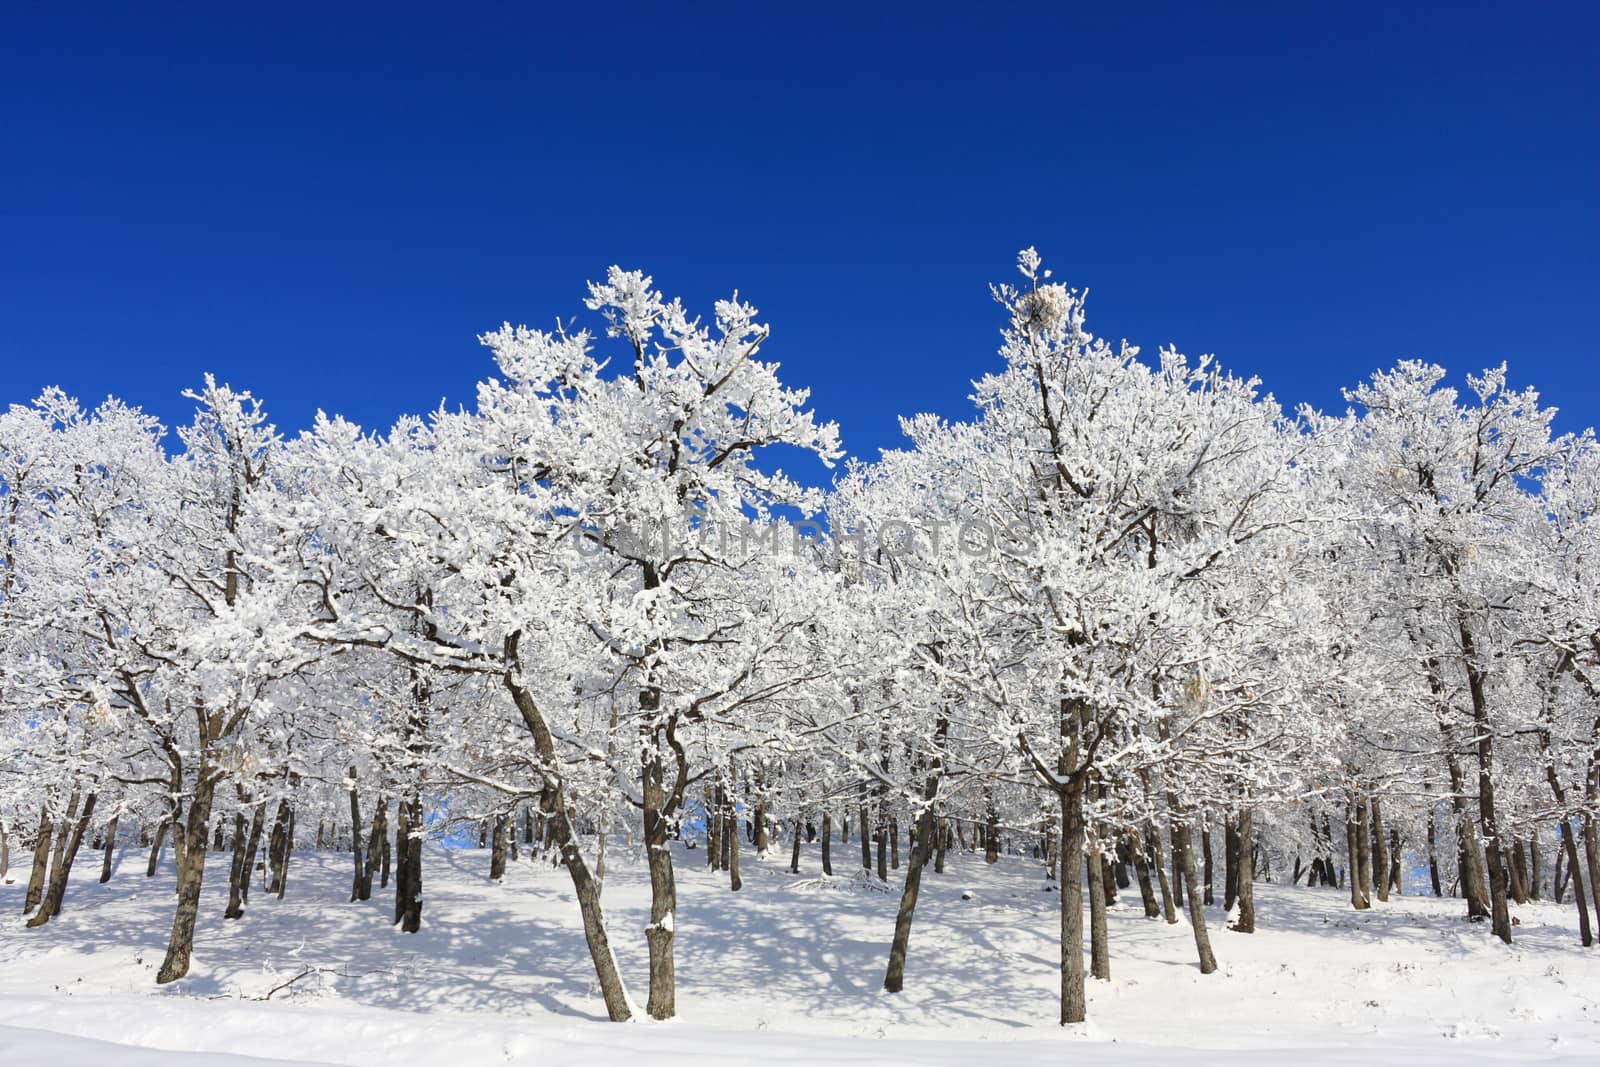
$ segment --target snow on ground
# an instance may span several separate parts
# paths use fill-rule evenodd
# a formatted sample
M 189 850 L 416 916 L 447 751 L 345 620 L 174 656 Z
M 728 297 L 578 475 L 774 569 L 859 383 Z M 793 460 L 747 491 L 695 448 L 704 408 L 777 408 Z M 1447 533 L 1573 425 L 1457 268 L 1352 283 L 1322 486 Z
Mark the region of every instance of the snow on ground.
M 903 995 L 879 992 L 898 895 L 819 878 L 814 846 L 808 846 L 801 877 L 787 873 L 787 849 L 763 862 L 746 853 L 741 893 L 705 869 L 703 851 L 679 853 L 678 1021 L 606 1024 L 565 871 L 523 859 L 499 886 L 487 882 L 488 851 L 432 849 L 426 857 L 424 931 L 404 936 L 387 925 L 391 894 L 348 904 L 349 854 L 297 854 L 283 902 L 258 889 L 242 921 L 224 923 L 225 863 L 210 868 L 192 976 L 172 989 L 154 987 L 173 905 L 171 866 L 146 880 L 142 854 L 128 850 L 109 885 L 97 885 L 98 856 L 83 855 L 61 915 L 38 931 L 22 928 L 22 884 L 0 885 L 0 1063 L 21 1064 L 449 1063 L 453 1067 L 506 1063 L 608 1064 L 646 1054 L 653 1065 L 827 1061 L 855 1064 L 1113 1064 L 1426 1064 L 1600 1062 L 1600 953 L 1578 947 L 1572 908 L 1536 904 L 1518 908 L 1517 945 L 1494 943 L 1485 926 L 1460 921 L 1458 901 L 1408 897 L 1355 914 L 1341 891 L 1257 886 L 1259 933 L 1244 936 L 1222 929 L 1220 908 L 1210 912 L 1219 973 L 1199 975 L 1189 927 L 1144 919 L 1135 888 L 1111 912 L 1113 981 L 1089 983 L 1089 1024 L 1065 1030 L 1056 1025 L 1058 905 L 1034 863 L 1011 857 L 990 869 L 975 855 L 952 856 L 949 874 L 925 877 Z M 636 1000 L 643 1002 L 648 884 L 642 867 L 615 846 L 604 898 L 612 939 Z M 840 873 L 859 852 L 853 844 L 835 850 Z

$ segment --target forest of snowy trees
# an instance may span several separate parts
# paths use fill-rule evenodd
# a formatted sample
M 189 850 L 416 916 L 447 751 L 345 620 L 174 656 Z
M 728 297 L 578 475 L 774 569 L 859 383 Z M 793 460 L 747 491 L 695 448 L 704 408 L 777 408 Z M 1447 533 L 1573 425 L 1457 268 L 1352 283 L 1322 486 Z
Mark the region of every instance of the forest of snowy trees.
M 904 449 L 844 463 L 837 433 L 760 353 L 769 331 L 737 296 L 700 319 L 641 274 L 615 269 L 587 291 L 592 327 L 505 327 L 481 337 L 494 362 L 472 405 L 370 431 L 329 415 L 298 436 L 278 435 L 256 398 L 206 378 L 173 441 L 155 419 L 113 398 L 90 410 L 57 390 L 0 414 L 0 869 L 24 870 L 29 926 L 74 921 L 67 872 L 129 843 L 150 848 L 149 863 L 118 878 L 155 877 L 162 852 L 176 858 L 176 888 L 161 984 L 188 974 L 203 883 L 228 885 L 227 917 L 247 920 L 251 893 L 292 894 L 296 849 L 350 852 L 350 899 L 392 892 L 394 923 L 412 933 L 426 921 L 425 842 L 484 847 L 484 876 L 497 879 L 519 850 L 548 858 L 569 876 L 603 1005 L 612 1020 L 675 1015 L 676 896 L 674 862 L 709 863 L 738 891 L 740 848 L 775 854 L 796 869 L 891 882 L 901 906 L 884 939 L 886 992 L 917 983 L 917 893 L 957 849 L 1029 857 L 1060 886 L 1060 1021 L 1084 1020 L 1086 979 L 1111 976 L 1107 900 L 1136 893 L 1150 922 L 1188 922 L 1202 973 L 1255 926 L 1254 883 L 1333 886 L 1362 910 L 1414 889 L 1457 898 L 1483 938 L 1514 941 L 1513 904 L 1542 896 L 1571 903 L 1586 946 L 1600 898 L 1600 453 L 1592 434 L 1557 435 L 1549 408 L 1494 367 L 1452 390 L 1441 367 L 1405 361 L 1348 390 L 1348 412 L 1284 411 L 1257 383 L 1166 349 L 1150 360 L 1086 333 L 1082 294 L 1054 282 L 1030 248 L 1015 284 L 998 285 L 1002 362 L 974 383 L 968 419 L 906 418 Z M 617 966 L 602 900 L 608 848 L 642 848 L 651 888 L 648 995 L 636 1003 Z M 782 472 L 797 449 L 840 472 L 824 490 Z M 1215 893 L 1229 912 L 1225 931 L 1208 926 L 1203 905 Z

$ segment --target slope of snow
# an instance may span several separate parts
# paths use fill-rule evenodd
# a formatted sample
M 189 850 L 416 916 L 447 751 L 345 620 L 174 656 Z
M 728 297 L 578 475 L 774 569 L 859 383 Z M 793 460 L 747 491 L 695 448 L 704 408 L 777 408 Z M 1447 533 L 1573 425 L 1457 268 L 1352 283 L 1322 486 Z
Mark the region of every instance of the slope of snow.
M 1349 1064 L 1592 1063 L 1600 1056 L 1600 954 L 1578 947 L 1572 908 L 1540 903 L 1518 908 L 1517 945 L 1501 947 L 1483 925 L 1461 921 L 1458 901 L 1408 897 L 1355 914 L 1341 891 L 1257 886 L 1259 933 L 1244 936 L 1223 929 L 1220 907 L 1209 914 L 1219 973 L 1199 975 L 1189 927 L 1144 919 L 1135 888 L 1111 910 L 1112 982 L 1090 982 L 1088 1025 L 1064 1030 L 1056 1024 L 1058 900 L 1033 863 L 1012 857 L 991 868 L 973 855 L 952 855 L 950 873 L 925 877 L 903 995 L 879 992 L 899 891 L 867 891 L 849 866 L 855 845 L 836 848 L 838 878 L 822 880 L 810 845 L 799 877 L 786 872 L 787 855 L 745 859 L 741 893 L 703 868 L 703 851 L 679 852 L 678 1021 L 617 1026 L 605 1022 L 565 872 L 524 858 L 498 886 L 487 882 L 487 851 L 433 849 L 426 855 L 424 931 L 404 936 L 388 926 L 389 893 L 348 904 L 349 854 L 297 854 L 284 901 L 257 889 L 242 921 L 224 922 L 226 861 L 210 868 L 191 977 L 167 990 L 153 986 L 173 908 L 171 867 L 146 880 L 140 853 L 125 853 L 110 884 L 97 885 L 98 857 L 84 854 L 61 915 L 38 931 L 22 928 L 20 884 L 0 886 L 0 1056 L 5 1063 L 249 1063 L 244 1057 L 300 1063 L 614 1063 L 626 1055 L 648 1055 L 653 1063 L 800 1062 L 963 1064 L 998 1056 L 1005 1063 L 1275 1063 Z M 618 842 L 604 896 L 611 936 L 636 1000 L 644 1000 L 648 879 Z M 208 1053 L 204 1058 L 151 1058 L 150 1048 Z

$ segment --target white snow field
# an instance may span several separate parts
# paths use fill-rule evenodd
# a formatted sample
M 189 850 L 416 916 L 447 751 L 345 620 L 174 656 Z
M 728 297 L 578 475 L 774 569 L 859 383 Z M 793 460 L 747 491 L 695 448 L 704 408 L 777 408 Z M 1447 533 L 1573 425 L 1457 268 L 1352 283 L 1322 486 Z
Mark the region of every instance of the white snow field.
M 242 921 L 224 922 L 225 860 L 210 869 L 191 977 L 168 989 L 154 986 L 173 903 L 171 864 L 147 880 L 141 852 L 124 852 L 110 884 L 98 885 L 99 856 L 81 856 L 62 914 L 41 929 L 23 929 L 21 884 L 0 885 L 0 1064 L 451 1064 L 725 1064 L 1222 1064 L 1592 1064 L 1600 1061 L 1600 952 L 1578 947 L 1573 909 L 1544 903 L 1517 908 L 1517 943 L 1508 949 L 1459 917 L 1459 901 L 1406 896 L 1357 915 L 1341 891 L 1257 885 L 1259 933 L 1225 931 L 1220 907 L 1209 914 L 1220 971 L 1199 975 L 1189 927 L 1144 919 L 1135 887 L 1111 910 L 1112 982 L 1090 981 L 1088 1024 L 1067 1030 L 1057 1026 L 1057 904 L 1035 863 L 1008 856 L 991 869 L 977 855 L 953 854 L 947 875 L 925 877 L 903 995 L 879 991 L 898 894 L 866 888 L 850 875 L 855 841 L 835 851 L 837 878 L 821 881 L 815 845 L 807 845 L 799 877 L 788 873 L 786 848 L 762 861 L 747 851 L 739 894 L 703 867 L 703 851 L 679 853 L 678 1021 L 605 1022 L 565 871 L 522 858 L 499 886 L 487 882 L 489 851 L 432 849 L 426 854 L 424 930 L 399 934 L 386 923 L 391 894 L 348 904 L 348 854 L 296 854 L 283 902 L 257 889 Z M 643 999 L 648 881 L 618 842 L 603 897 L 613 942 L 637 1000 Z

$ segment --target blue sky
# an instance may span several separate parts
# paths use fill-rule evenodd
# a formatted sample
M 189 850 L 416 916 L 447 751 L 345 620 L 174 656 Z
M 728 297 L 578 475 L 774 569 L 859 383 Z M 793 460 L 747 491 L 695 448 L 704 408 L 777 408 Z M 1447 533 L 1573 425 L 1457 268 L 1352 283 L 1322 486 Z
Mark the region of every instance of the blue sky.
M 965 414 L 969 380 L 994 367 L 999 318 L 985 285 L 1011 277 L 1015 250 L 1036 244 L 1059 280 L 1090 288 L 1091 330 L 1218 357 L 1288 401 L 1340 407 L 1338 388 L 1402 357 L 1435 359 L 1459 373 L 1509 359 L 1515 382 L 1537 384 L 1571 429 L 1600 421 L 1594 317 L 1600 306 L 1600 6 L 1473 4 L 1438 5 L 1144 5 L 790 6 L 678 4 L 422 8 L 290 5 L 223 11 L 197 5 L 8 12 L 0 64 L 0 402 L 25 401 L 52 383 L 91 401 L 113 392 L 174 422 L 187 416 L 179 392 L 208 371 L 264 397 L 281 428 L 300 429 L 318 406 L 381 427 L 399 413 L 464 401 L 490 366 L 474 335 L 508 320 L 540 325 L 580 310 L 584 284 L 614 262 L 643 269 L 699 307 L 738 286 L 775 328 L 766 348 L 861 456 L 897 442 L 898 413 Z

